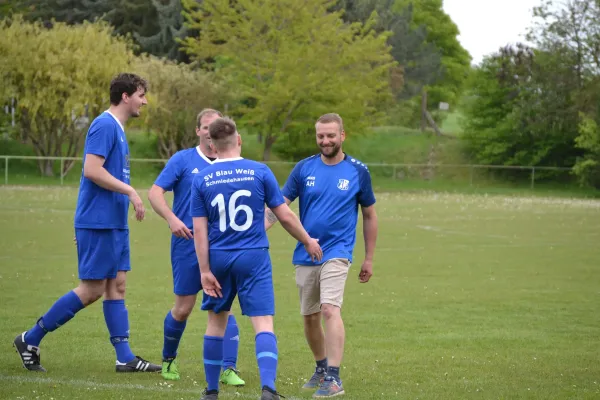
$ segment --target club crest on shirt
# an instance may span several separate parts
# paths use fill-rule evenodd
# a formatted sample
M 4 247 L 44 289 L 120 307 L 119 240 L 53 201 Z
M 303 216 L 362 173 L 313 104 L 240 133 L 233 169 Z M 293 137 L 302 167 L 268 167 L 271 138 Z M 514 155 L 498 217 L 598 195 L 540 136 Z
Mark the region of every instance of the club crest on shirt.
M 338 189 L 343 190 L 348 190 L 349 186 L 349 180 L 343 179 L 339 179 L 337 186 Z

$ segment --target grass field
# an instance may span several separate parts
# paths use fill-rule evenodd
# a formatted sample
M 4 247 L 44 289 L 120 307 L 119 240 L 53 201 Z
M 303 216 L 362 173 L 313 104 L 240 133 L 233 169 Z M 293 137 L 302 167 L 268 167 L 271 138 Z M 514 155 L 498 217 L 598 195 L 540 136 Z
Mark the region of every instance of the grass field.
M 357 275 L 363 254 L 362 233 L 358 234 L 356 257 L 347 286 L 343 313 L 348 333 L 342 372 L 348 399 L 600 399 L 600 273 L 600 201 L 563 199 L 420 193 L 378 194 L 380 231 L 372 281 L 359 285 Z M 59 297 L 78 283 L 72 221 L 77 192 L 75 188 L 13 187 L 0 187 L 0 305 L 0 399 L 198 399 L 203 388 L 202 340 L 206 317 L 198 309 L 192 314 L 180 348 L 181 381 L 166 384 L 158 374 L 114 374 L 114 353 L 108 339 L 100 302 L 79 313 L 71 322 L 45 338 L 42 344 L 42 364 L 49 370 L 45 375 L 25 372 L 11 346 L 13 338 L 31 325 Z M 157 363 L 161 356 L 163 319 L 173 300 L 169 259 L 169 230 L 158 216 L 150 212 L 142 224 L 131 220 L 132 271 L 129 276 L 127 301 L 131 325 L 131 345 L 136 353 Z M 270 233 L 277 305 L 276 326 L 280 352 L 278 388 L 289 399 L 310 399 L 310 393 L 302 393 L 298 386 L 312 373 L 313 361 L 304 340 L 291 261 L 293 242 L 278 225 Z M 241 389 L 223 388 L 222 399 L 258 399 L 258 379 L 251 326 L 247 319 L 239 319 L 241 334 L 239 367 L 248 385 Z

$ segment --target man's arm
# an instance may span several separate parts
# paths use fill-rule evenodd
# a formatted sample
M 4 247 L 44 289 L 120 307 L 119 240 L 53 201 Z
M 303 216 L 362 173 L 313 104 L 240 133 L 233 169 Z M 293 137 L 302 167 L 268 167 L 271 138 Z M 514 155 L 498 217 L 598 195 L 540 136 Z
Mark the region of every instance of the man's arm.
M 165 196 L 166 191 L 161 187 L 155 184 L 153 184 L 148 193 L 148 199 L 154 211 L 164 219 L 166 220 L 172 232 L 175 236 L 188 239 L 192 239 L 193 236 L 191 231 L 185 225 L 172 211 L 166 201 Z
M 206 217 L 193 217 L 194 242 L 195 248 L 201 274 L 202 273 L 210 273 L 209 258 L 208 224 Z
M 296 214 L 291 210 L 287 204 L 281 204 L 281 205 L 270 210 L 281 223 L 284 229 L 297 240 L 302 243 L 313 260 L 320 261 L 323 255 L 322 250 L 318 244 L 318 239 L 311 238 L 302 225 Z M 287 198 L 286 203 L 289 201 Z
M 97 185 L 107 190 L 124 194 L 128 196 L 136 212 L 136 217 L 140 222 L 144 217 L 145 211 L 142 200 L 133 187 L 121 181 L 110 174 L 103 166 L 105 161 L 103 157 L 93 154 L 87 154 L 85 160 L 83 173 L 85 178 L 89 179 Z
M 131 186 L 121 181 L 113 176 L 103 167 L 105 160 L 103 157 L 93 154 L 87 154 L 84 166 L 84 177 L 89 179 L 97 185 L 107 190 L 124 194 L 129 196 L 134 193 L 137 194 Z
M 265 213 L 265 230 L 267 230 L 271 228 L 278 220 L 278 218 L 273 211 L 268 208 L 266 208 Z M 288 198 L 284 196 L 284 199 L 287 205 L 291 204 L 291 202 Z
M 363 218 L 363 234 L 365 246 L 365 258 L 359 277 L 361 282 L 368 282 L 368 281 L 372 275 L 372 266 L 378 232 L 378 222 L 374 204 L 368 207 L 361 207 Z
M 193 217 L 194 242 L 196 255 L 198 260 L 201 276 L 201 280 L 203 291 L 208 295 L 212 297 L 222 297 L 221 287 L 217 280 L 210 270 L 209 259 L 208 221 L 206 217 Z

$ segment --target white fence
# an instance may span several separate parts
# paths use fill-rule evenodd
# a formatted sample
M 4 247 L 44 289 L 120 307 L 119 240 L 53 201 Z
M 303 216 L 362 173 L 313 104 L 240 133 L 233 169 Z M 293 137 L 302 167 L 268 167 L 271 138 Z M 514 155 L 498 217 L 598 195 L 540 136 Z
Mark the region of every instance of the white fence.
M 477 180 L 477 176 L 483 173 L 487 176 L 493 175 L 494 171 L 519 171 L 521 183 L 526 179 L 533 190 L 540 174 L 544 173 L 553 172 L 572 182 L 571 168 L 522 166 L 484 165 L 470 164 L 413 164 L 397 163 L 393 164 L 381 163 L 366 163 L 374 180 L 378 178 L 387 178 L 394 181 L 399 181 L 412 179 L 427 180 L 432 180 L 438 177 L 449 178 L 458 178 L 462 181 L 471 185 Z M 67 175 L 74 175 L 79 177 L 81 166 L 76 166 L 66 174 L 62 173 L 66 161 L 82 162 L 82 157 L 53 157 L 6 155 L 0 155 L 0 169 L 4 169 L 4 184 L 8 185 L 10 181 L 10 160 L 51 160 L 58 164 L 55 169 L 57 173 L 56 179 L 63 185 Z M 268 161 L 263 163 L 269 165 L 274 172 L 289 173 L 296 162 Z M 135 159 L 130 159 L 130 163 L 152 163 L 162 166 L 166 163 L 166 159 Z

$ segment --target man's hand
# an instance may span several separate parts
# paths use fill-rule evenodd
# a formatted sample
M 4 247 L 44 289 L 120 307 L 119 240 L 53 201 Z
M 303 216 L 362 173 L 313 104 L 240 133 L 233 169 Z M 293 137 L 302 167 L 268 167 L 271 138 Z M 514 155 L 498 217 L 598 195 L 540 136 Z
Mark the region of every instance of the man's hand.
M 360 283 L 367 283 L 370 279 L 373 273 L 372 270 L 372 261 L 366 260 L 365 260 L 362 265 L 361 270 L 359 274 L 359 279 Z
M 323 254 L 322 250 L 319 244 L 318 243 L 319 239 L 310 238 L 306 244 L 304 245 L 307 252 L 310 255 L 312 262 L 321 261 Z
M 210 272 L 205 273 L 201 273 L 201 282 L 203 290 L 208 296 L 223 298 L 220 285 L 213 274 Z
M 142 201 L 140 197 L 136 191 L 134 190 L 133 192 L 128 195 L 129 199 L 133 206 L 136 213 L 136 219 L 141 222 L 144 218 L 145 214 L 145 209 Z
M 168 223 L 169 227 L 174 235 L 178 237 L 188 239 L 188 240 L 193 238 L 192 232 L 188 229 L 186 225 L 178 218 L 174 216 Z

